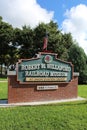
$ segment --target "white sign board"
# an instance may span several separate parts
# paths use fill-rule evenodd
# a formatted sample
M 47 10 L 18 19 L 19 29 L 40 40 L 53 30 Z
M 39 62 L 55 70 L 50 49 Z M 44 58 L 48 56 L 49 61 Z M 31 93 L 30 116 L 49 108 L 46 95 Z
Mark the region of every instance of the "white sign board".
M 58 85 L 43 85 L 45 86 L 41 85 L 43 86 L 37 86 L 37 90 L 51 90 L 58 89 Z

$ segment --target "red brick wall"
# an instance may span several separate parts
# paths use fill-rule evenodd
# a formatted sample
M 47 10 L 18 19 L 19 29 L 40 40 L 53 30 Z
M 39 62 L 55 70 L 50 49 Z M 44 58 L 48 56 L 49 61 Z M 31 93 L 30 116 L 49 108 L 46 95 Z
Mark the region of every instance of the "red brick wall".
M 58 89 L 54 90 L 41 90 L 41 91 L 36 89 L 37 87 L 37 85 L 35 84 L 29 85 L 31 84 L 19 84 L 18 80 L 17 82 L 17 77 L 15 76 L 8 76 L 8 103 L 12 103 L 27 102 L 42 101 L 54 100 L 67 99 L 75 98 L 77 97 L 77 93 L 78 89 L 77 91 L 78 83 L 78 77 L 74 77 L 72 81 L 68 83 L 58 83 L 56 85 L 58 84 Z M 55 85 L 54 83 L 53 85 Z

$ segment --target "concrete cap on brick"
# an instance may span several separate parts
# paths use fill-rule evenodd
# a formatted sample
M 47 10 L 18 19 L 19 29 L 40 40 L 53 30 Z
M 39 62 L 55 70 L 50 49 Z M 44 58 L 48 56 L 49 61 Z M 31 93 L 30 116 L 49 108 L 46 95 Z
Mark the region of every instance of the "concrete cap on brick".
M 7 74 L 8 76 L 11 75 L 16 75 L 16 71 L 10 71 L 8 70 Z
M 79 76 L 79 72 L 73 72 L 73 76 Z

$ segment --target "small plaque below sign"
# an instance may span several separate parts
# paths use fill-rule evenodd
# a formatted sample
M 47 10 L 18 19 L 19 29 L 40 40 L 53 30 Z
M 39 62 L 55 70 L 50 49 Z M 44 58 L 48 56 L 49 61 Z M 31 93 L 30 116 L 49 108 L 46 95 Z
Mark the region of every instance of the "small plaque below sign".
M 37 86 L 37 90 L 51 90 L 58 89 L 58 85 L 49 85 L 51 86 L 47 85 L 49 86 Z

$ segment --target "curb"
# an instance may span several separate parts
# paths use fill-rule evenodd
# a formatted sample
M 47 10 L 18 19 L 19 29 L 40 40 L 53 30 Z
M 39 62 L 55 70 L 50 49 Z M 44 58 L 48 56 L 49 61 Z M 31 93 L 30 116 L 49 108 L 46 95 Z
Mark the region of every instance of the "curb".
M 37 102 L 28 102 L 24 103 L 26 102 L 20 103 L 14 103 L 8 104 L 8 100 L 0 100 L 0 107 L 9 107 L 22 106 L 33 106 L 37 105 L 35 106 L 40 105 L 53 104 L 67 102 L 78 101 L 87 100 L 86 98 L 78 97 L 77 98 L 69 99 L 59 100 L 45 101 L 39 102 L 41 101 Z

